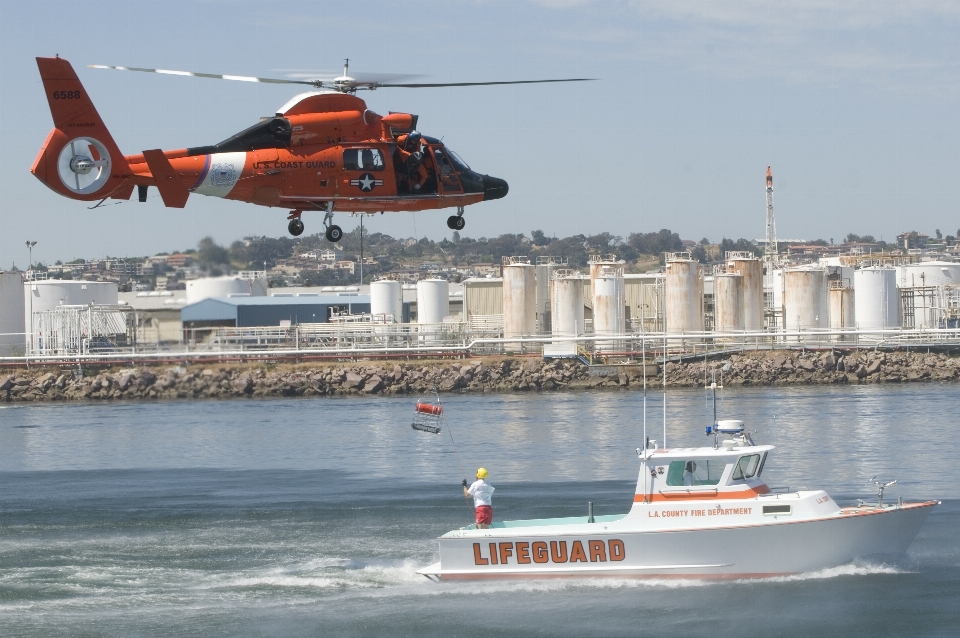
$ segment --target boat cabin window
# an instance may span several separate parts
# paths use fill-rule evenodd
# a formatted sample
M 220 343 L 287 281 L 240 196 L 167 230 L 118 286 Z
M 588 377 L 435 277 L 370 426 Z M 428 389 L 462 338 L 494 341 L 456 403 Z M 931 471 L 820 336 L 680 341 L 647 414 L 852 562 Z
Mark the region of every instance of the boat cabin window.
M 684 486 L 717 485 L 720 480 L 726 466 L 725 461 L 718 459 L 675 460 L 670 463 L 667 474 L 667 486 Z
M 378 149 L 345 149 L 343 157 L 344 170 L 355 170 L 380 171 L 384 169 L 384 162 L 382 152 Z
M 767 456 L 767 452 L 765 452 L 762 456 L 759 467 L 756 474 L 757 477 L 761 476 Z
M 760 457 L 759 453 L 754 455 L 745 456 L 740 458 L 734 471 L 732 477 L 733 480 L 740 480 L 753 477 L 757 472 L 760 461 Z

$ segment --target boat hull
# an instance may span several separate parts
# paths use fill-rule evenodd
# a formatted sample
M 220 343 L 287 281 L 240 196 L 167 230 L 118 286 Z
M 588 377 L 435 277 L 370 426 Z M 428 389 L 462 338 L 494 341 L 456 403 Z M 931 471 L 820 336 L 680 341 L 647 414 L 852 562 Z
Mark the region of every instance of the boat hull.
M 614 524 L 577 525 L 576 530 L 507 528 L 464 533 L 462 537 L 441 537 L 440 542 L 441 561 L 418 572 L 438 580 L 578 577 L 727 579 L 768 577 L 814 571 L 872 557 L 888 559 L 905 553 L 936 501 L 888 507 L 849 509 L 828 517 L 735 526 L 668 530 L 629 530 Z

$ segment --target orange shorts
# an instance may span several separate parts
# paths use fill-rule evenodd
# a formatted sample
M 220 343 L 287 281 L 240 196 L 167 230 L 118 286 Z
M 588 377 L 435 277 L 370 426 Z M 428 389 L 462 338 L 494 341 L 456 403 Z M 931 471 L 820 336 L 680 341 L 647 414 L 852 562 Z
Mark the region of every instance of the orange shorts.
M 485 505 L 476 506 L 476 524 L 491 524 L 492 520 L 492 506 Z

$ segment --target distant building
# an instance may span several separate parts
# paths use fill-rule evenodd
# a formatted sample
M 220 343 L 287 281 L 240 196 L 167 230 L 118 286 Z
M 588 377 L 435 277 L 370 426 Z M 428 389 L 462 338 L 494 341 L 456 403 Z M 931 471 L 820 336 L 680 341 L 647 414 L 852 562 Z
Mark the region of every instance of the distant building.
M 167 265 L 173 268 L 182 268 L 191 260 L 191 256 L 189 254 L 178 253 L 166 256 L 166 261 Z
M 929 240 L 929 236 L 925 234 L 914 231 L 910 231 L 899 234 L 896 238 L 897 242 L 897 247 L 903 250 L 920 249 L 926 248 Z
M 474 275 L 478 277 L 497 277 L 501 276 L 501 265 L 492 263 L 477 263 L 469 265 L 469 271 Z

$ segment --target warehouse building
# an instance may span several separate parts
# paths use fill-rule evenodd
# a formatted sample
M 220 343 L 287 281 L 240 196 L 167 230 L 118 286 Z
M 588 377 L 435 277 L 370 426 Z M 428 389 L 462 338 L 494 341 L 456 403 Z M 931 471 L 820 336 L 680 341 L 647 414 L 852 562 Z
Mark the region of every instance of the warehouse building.
M 312 323 L 325 323 L 338 316 L 370 314 L 370 295 L 302 295 L 295 296 L 248 297 L 244 296 L 210 298 L 182 307 L 181 318 L 184 330 L 224 327 L 245 327 L 290 326 Z M 405 322 L 409 320 L 409 304 L 404 303 Z

